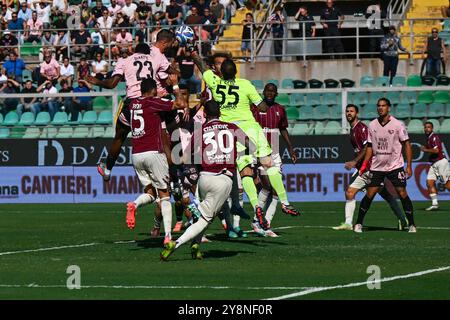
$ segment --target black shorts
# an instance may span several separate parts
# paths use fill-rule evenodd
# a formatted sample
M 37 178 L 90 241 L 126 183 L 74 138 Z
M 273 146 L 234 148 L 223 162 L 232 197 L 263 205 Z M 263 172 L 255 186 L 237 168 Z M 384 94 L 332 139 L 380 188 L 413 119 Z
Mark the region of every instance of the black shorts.
M 387 172 L 377 171 L 370 171 L 370 175 L 369 180 L 368 187 L 379 187 L 384 185 L 384 182 L 383 184 L 385 178 L 389 180 L 395 188 L 396 187 L 406 187 L 406 174 L 403 167 Z

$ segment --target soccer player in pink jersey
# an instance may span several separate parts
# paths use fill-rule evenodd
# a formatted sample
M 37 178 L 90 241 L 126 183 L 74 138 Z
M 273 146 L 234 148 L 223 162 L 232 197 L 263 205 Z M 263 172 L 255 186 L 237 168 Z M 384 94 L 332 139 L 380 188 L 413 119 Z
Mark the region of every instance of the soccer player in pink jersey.
M 131 100 L 129 105 L 130 115 L 130 122 L 132 137 L 132 162 L 136 173 L 140 181 L 146 192 L 142 194 L 134 201 L 127 204 L 127 212 L 126 221 L 129 228 L 135 228 L 135 216 L 137 208 L 146 204 L 154 202 L 157 194 L 160 200 L 161 213 L 163 218 L 165 233 L 165 243 L 171 240 L 171 228 L 172 212 L 168 187 L 169 177 L 167 157 L 163 149 L 161 119 L 160 114 L 163 112 L 168 112 L 176 108 L 186 108 L 187 102 L 183 99 L 178 98 L 174 102 L 169 100 L 157 97 L 157 86 L 155 80 L 151 79 L 144 79 L 141 83 L 142 97 L 135 98 Z
M 432 205 L 424 210 L 429 211 L 434 211 L 439 209 L 437 195 L 436 181 L 439 179 L 444 183 L 446 189 L 450 191 L 450 168 L 449 163 L 444 154 L 442 143 L 439 136 L 433 131 L 433 122 L 426 122 L 424 125 L 424 132 L 427 137 L 427 145 L 421 147 L 421 151 L 429 154 L 429 161 L 431 165 L 427 175 L 427 186 Z
M 276 85 L 272 83 L 265 84 L 263 92 L 263 98 L 266 103 L 265 108 L 252 106 L 252 111 L 256 120 L 261 126 L 273 150 L 272 157 L 274 163 L 281 173 L 282 169 L 282 161 L 279 152 L 279 137 L 281 135 L 286 143 L 292 162 L 295 163 L 297 158 L 291 143 L 287 129 L 288 125 L 288 119 L 284 107 L 274 101 L 278 94 Z M 258 169 L 258 175 L 262 185 L 262 188 L 258 196 L 259 205 L 264 208 L 270 197 L 270 194 L 272 194 L 271 200 L 267 208 L 265 217 L 269 225 L 274 217 L 279 199 L 275 191 L 271 186 L 266 173 L 263 167 L 259 164 Z M 257 224 L 252 224 L 254 231 L 260 235 L 272 237 L 277 237 L 278 235 L 270 229 L 266 230 L 259 228 Z
M 192 259 L 202 259 L 202 255 L 199 248 L 200 239 L 206 229 L 218 213 L 230 194 L 233 182 L 232 178 L 236 171 L 236 159 L 237 151 L 236 147 L 237 137 L 241 131 L 235 124 L 224 122 L 219 120 L 220 112 L 220 107 L 213 99 L 205 104 L 204 110 L 207 120 L 202 126 L 201 145 L 201 149 L 198 151 L 201 156 L 201 166 L 200 177 L 198 181 L 198 191 L 201 201 L 199 206 L 199 210 L 201 214 L 200 218 L 185 231 L 182 236 L 175 241 L 168 242 L 160 255 L 161 260 L 166 261 L 173 252 L 183 244 L 189 241 L 193 240 L 191 247 Z M 192 145 L 196 145 L 193 140 Z
M 416 228 L 413 216 L 413 206 L 406 190 L 406 179 L 412 176 L 412 151 L 408 134 L 403 123 L 398 120 L 389 114 L 391 105 L 390 101 L 386 98 L 380 98 L 377 103 L 378 118 L 370 122 L 369 129 L 367 148 L 363 163 L 359 171 L 362 176 L 370 166 L 369 180 L 366 196 L 361 200 L 357 221 L 354 227 L 354 232 L 361 233 L 363 224 L 364 217 L 369 209 L 373 199 L 383 185 L 385 178 L 389 180 L 395 188 L 399 196 L 409 224 L 409 233 L 416 233 Z M 404 167 L 404 159 L 402 153 L 404 147 L 406 155 L 406 173 Z
M 369 182 L 369 172 L 366 172 L 361 175 L 357 175 L 361 167 L 367 150 L 368 134 L 368 128 L 364 123 L 359 120 L 358 115 L 359 110 L 357 106 L 352 104 L 346 105 L 346 118 L 350 125 L 350 141 L 354 150 L 354 159 L 345 163 L 345 169 L 350 170 L 355 168 L 357 169 L 352 176 L 350 184 L 345 193 L 346 200 L 345 209 L 345 222 L 340 225 L 332 228 L 335 230 L 353 230 L 353 217 L 356 205 L 356 201 L 355 198 L 357 193 L 362 190 L 365 190 Z M 408 223 L 396 200 L 388 191 L 384 186 L 379 192 L 380 196 L 388 202 L 393 212 L 399 220 L 399 229 L 402 230 L 407 227 Z

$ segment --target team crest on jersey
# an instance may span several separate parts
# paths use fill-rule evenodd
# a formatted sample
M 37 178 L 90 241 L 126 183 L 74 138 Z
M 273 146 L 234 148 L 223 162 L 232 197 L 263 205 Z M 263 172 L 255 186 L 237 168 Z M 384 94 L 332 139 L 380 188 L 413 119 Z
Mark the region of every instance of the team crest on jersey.
M 388 130 L 389 134 L 393 135 L 392 134 L 396 131 L 392 130 Z

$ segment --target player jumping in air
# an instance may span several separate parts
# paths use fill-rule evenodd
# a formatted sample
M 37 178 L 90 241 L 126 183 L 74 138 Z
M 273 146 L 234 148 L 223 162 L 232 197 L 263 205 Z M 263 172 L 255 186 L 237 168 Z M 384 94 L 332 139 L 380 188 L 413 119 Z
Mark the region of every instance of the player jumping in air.
M 167 156 L 164 152 L 161 136 L 162 131 L 160 113 L 163 112 L 168 112 L 174 109 L 186 108 L 187 104 L 185 100 L 179 98 L 173 102 L 169 100 L 156 97 L 157 95 L 157 85 L 154 79 L 145 79 L 141 82 L 141 86 L 142 97 L 131 100 L 129 105 L 131 130 L 132 136 L 132 162 L 136 173 L 142 185 L 146 189 L 146 193 L 142 194 L 135 201 L 127 203 L 127 213 L 126 220 L 129 228 L 134 228 L 136 209 L 141 206 L 154 202 L 157 194 L 160 200 L 160 206 L 164 224 L 165 234 L 164 244 L 171 240 L 171 233 L 172 211 L 168 186 L 169 177 Z
M 253 172 L 250 166 L 254 161 L 254 156 L 257 157 L 267 173 L 270 182 L 272 186 L 276 191 L 282 204 L 282 211 L 286 214 L 296 216 L 300 215 L 289 202 L 282 180 L 282 176 L 278 168 L 274 165 L 271 155 L 272 151 L 261 127 L 255 120 L 251 111 L 250 106 L 253 102 L 257 107 L 260 103 L 265 104 L 256 90 L 250 81 L 244 79 L 236 78 L 237 69 L 235 63 L 230 59 L 225 60 L 221 66 L 221 70 L 222 78 L 214 74 L 204 63 L 197 53 L 193 52 L 193 59 L 199 69 L 202 73 L 203 79 L 211 90 L 215 101 L 220 105 L 221 115 L 220 120 L 222 121 L 234 123 L 247 135 L 256 147 L 255 151 L 248 155 L 240 156 L 237 161 L 237 166 L 242 178 L 242 184 L 251 204 L 254 209 L 256 221 L 265 231 L 268 227 L 267 222 L 264 215 L 263 210 L 258 203 L 258 196 L 256 187 L 253 178 Z M 242 145 L 238 145 L 239 152 L 246 148 Z
M 367 150 L 368 134 L 368 129 L 366 125 L 358 119 L 358 114 L 359 110 L 357 106 L 352 104 L 346 105 L 346 118 L 350 125 L 350 141 L 353 147 L 355 154 L 355 158 L 352 160 L 345 163 L 345 169 L 350 170 L 355 168 L 357 169 L 352 176 L 350 185 L 345 193 L 346 200 L 345 209 L 345 222 L 340 225 L 332 228 L 335 230 L 353 230 L 353 217 L 356 205 L 356 201 L 355 198 L 357 193 L 362 190 L 365 190 L 369 182 L 369 177 L 370 173 L 366 171 L 363 175 L 358 175 L 358 172 L 361 166 Z M 393 212 L 399 220 L 399 229 L 402 230 L 407 227 L 407 221 L 395 198 L 384 187 L 379 191 L 380 196 L 388 202 Z
M 424 210 L 428 211 L 439 210 L 437 195 L 436 180 L 440 179 L 444 184 L 446 189 L 450 191 L 450 168 L 449 163 L 444 154 L 441 139 L 433 130 L 433 122 L 426 122 L 424 125 L 424 131 L 427 137 L 427 145 L 421 147 L 421 150 L 429 154 L 429 161 L 431 165 L 427 175 L 427 185 L 429 194 L 432 201 L 432 205 Z
M 412 151 L 408 134 L 403 123 L 398 120 L 389 114 L 391 105 L 390 101 L 385 98 L 380 98 L 377 103 L 378 118 L 370 122 L 369 129 L 367 148 L 363 163 L 359 171 L 361 176 L 367 171 L 370 165 L 369 181 L 366 194 L 361 201 L 357 221 L 354 227 L 354 232 L 361 233 L 363 224 L 364 217 L 369 209 L 373 199 L 386 178 L 393 184 L 399 196 L 409 224 L 409 233 L 416 233 L 416 228 L 413 215 L 413 206 L 406 190 L 406 179 L 412 176 Z M 404 164 L 404 159 L 402 153 L 402 148 L 405 149 L 407 163 L 405 173 Z

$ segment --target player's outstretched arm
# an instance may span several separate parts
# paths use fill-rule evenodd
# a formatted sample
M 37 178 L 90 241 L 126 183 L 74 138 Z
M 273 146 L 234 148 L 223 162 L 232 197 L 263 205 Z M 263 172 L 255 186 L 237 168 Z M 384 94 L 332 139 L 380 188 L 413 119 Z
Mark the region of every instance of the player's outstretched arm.
M 402 142 L 403 148 L 405 151 L 407 165 L 406 166 L 406 173 L 408 177 L 408 178 L 412 176 L 412 149 L 411 144 L 409 140 L 405 140 L 407 141 Z
M 123 78 L 119 75 L 115 75 L 112 77 L 105 80 L 100 80 L 96 78 L 89 75 L 88 74 L 85 78 L 86 81 L 94 85 L 100 86 L 100 87 L 108 89 L 114 89 L 118 84 L 121 80 Z
M 206 71 L 210 69 L 208 65 L 205 62 L 199 55 L 197 51 L 193 51 L 192 54 L 192 58 L 195 64 L 202 74 Z

